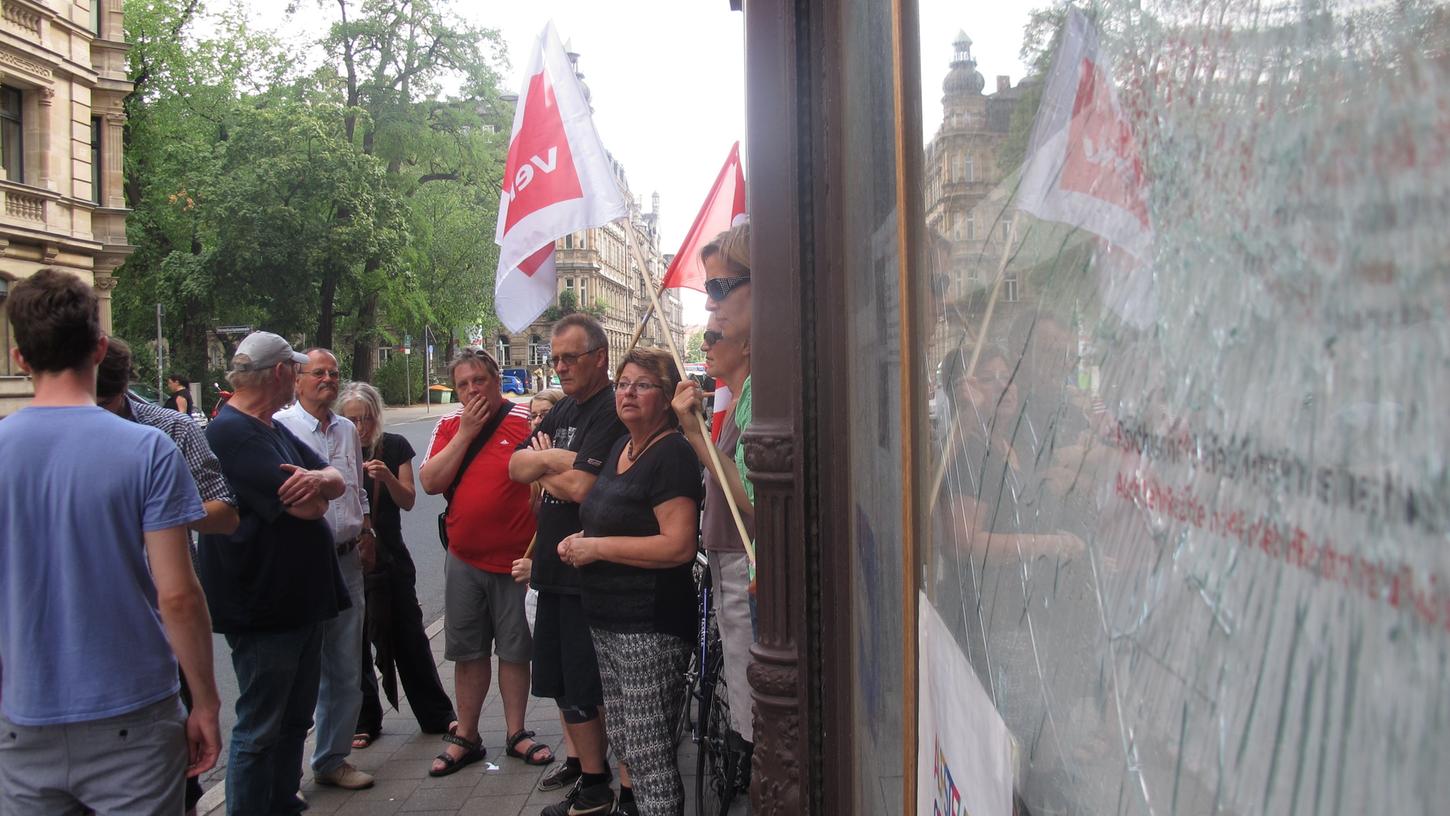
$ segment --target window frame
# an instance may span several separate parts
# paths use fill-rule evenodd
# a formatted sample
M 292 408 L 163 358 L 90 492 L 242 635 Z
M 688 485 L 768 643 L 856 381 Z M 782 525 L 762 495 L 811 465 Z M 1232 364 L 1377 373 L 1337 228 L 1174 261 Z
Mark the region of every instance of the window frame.
M 25 184 L 25 89 L 13 85 L 0 83 L 0 166 L 6 170 L 6 180 L 14 183 Z M 12 95 L 15 102 L 15 111 L 9 110 L 7 105 Z M 13 129 L 15 153 L 10 152 L 11 139 L 9 135 Z M 13 162 L 14 166 L 13 172 L 11 166 Z

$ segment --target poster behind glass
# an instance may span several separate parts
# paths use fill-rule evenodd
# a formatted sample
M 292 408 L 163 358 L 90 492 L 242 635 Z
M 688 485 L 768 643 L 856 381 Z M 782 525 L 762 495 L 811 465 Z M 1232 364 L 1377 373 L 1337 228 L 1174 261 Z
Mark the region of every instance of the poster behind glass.
M 931 511 L 920 574 L 925 595 L 945 632 L 921 658 L 923 682 L 941 661 L 964 659 L 1007 732 L 1017 807 L 1034 814 L 1442 812 L 1450 796 L 1450 692 L 1445 670 L 1450 632 L 1450 228 L 1450 17 L 1443 2 L 1249 4 L 1112 1 L 1039 15 L 1028 30 L 1029 78 L 986 80 L 965 33 L 922 79 L 942 82 L 941 128 L 925 133 L 927 360 L 931 477 L 918 481 Z M 922 751 L 924 808 L 952 802 L 953 757 Z M 924 744 L 955 727 L 941 707 L 920 712 Z

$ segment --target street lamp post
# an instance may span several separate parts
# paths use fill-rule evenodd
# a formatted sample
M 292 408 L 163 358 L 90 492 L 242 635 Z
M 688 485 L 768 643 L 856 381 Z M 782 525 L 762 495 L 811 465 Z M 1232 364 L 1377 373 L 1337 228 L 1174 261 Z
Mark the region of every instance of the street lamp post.
M 163 357 L 163 334 L 162 325 L 163 309 L 162 304 L 156 303 L 156 348 L 157 370 L 157 399 L 162 401 L 164 396 L 163 377 L 164 362 Z
M 405 358 L 405 407 L 411 407 L 411 385 L 410 366 L 411 344 L 411 336 L 405 334 L 403 350 L 403 354 Z

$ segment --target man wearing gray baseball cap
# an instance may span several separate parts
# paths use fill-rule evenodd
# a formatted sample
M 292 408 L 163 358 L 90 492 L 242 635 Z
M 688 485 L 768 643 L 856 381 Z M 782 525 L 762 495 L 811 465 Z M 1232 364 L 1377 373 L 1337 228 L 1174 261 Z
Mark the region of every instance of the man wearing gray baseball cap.
M 295 813 L 304 807 L 296 797 L 300 781 L 303 746 L 318 695 L 323 624 L 351 606 L 325 516 L 329 501 L 344 494 L 344 477 L 272 416 L 292 399 L 299 366 L 309 361 L 278 334 L 255 332 L 238 344 L 227 378 L 235 394 L 206 428 L 207 439 L 238 499 L 240 523 L 233 535 L 203 535 L 198 552 L 198 569 L 212 615 L 213 629 L 227 638 L 239 688 L 226 783 L 228 814 Z

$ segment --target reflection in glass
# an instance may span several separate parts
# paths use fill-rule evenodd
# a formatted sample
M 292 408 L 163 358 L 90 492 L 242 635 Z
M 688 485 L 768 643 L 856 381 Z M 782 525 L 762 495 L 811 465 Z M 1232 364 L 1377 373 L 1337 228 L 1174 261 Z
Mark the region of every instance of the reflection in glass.
M 925 490 L 931 525 L 923 547 L 922 588 L 1014 739 L 1016 792 L 1027 813 L 1336 813 L 1441 811 L 1450 791 L 1445 668 L 1450 651 L 1450 569 L 1443 538 L 1450 525 L 1450 411 L 1450 229 L 1450 17 L 1443 2 L 1278 4 L 1102 2 L 1089 17 L 1056 9 L 1033 15 L 1026 52 L 1036 54 L 1029 78 L 986 82 L 965 32 L 939 58 L 943 121 L 924 149 L 927 252 L 918 280 L 930 302 L 927 359 L 932 434 L 915 444 L 934 462 Z

